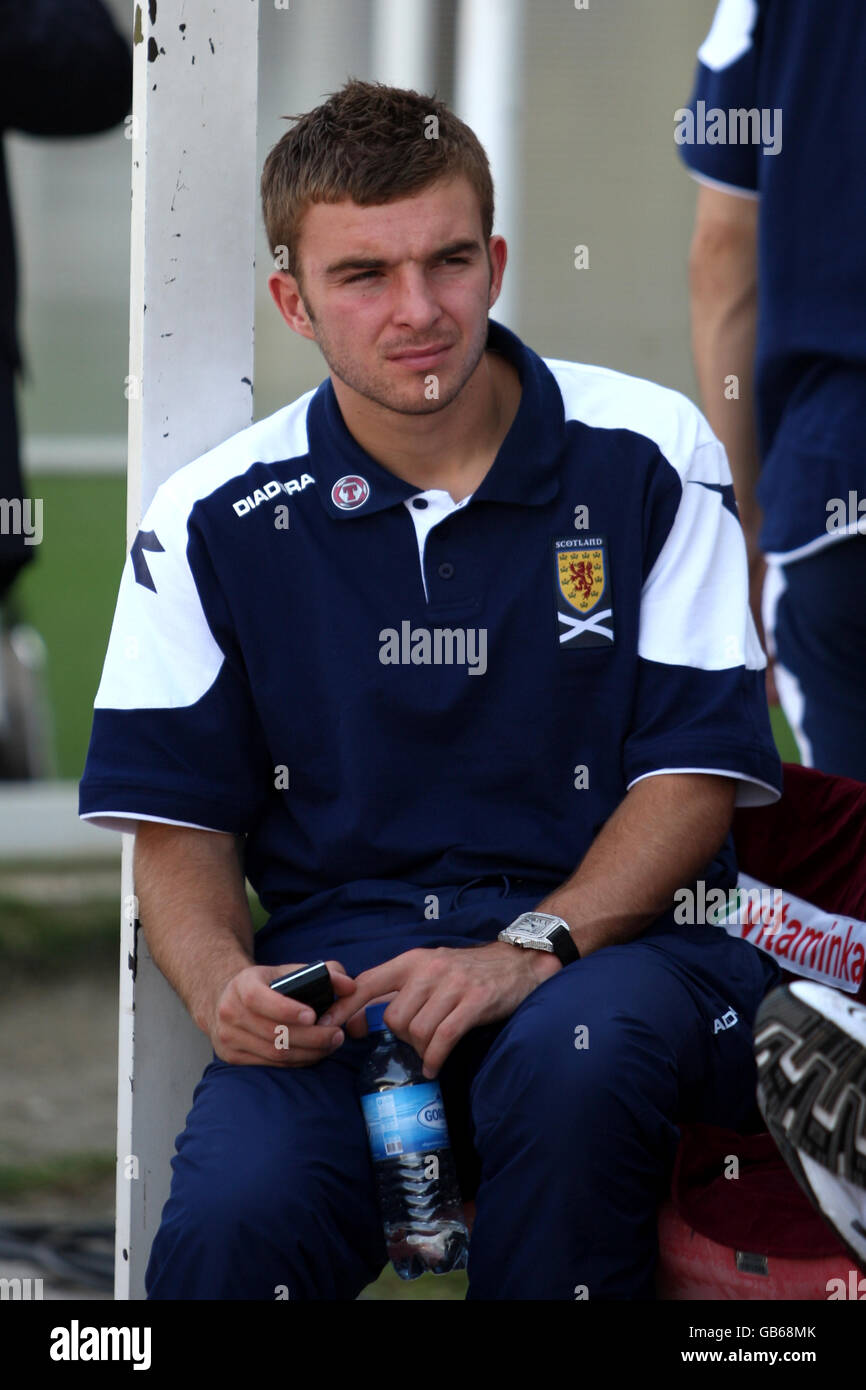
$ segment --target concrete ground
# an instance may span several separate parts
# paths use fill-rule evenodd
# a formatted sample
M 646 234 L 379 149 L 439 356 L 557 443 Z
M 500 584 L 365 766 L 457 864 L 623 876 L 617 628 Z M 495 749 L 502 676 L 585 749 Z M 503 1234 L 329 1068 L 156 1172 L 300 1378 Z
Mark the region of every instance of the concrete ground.
M 49 952 L 43 972 L 30 960 L 25 970 L 4 963 L 0 995 L 0 1279 L 41 1279 L 44 1299 L 111 1298 L 111 1294 L 77 1283 L 70 1283 L 26 1257 L 3 1253 L 2 1241 L 26 1226 L 44 1226 L 61 1232 L 71 1227 L 114 1225 L 114 1175 L 110 1168 L 116 1142 L 117 967 L 103 947 L 88 961 L 77 960 L 70 970 L 51 968 Z M 46 917 L 66 905 L 118 899 L 117 870 L 109 867 L 82 875 L 74 866 L 54 872 L 30 872 L 4 864 L 0 879 L 6 930 L 18 903 L 44 908 Z

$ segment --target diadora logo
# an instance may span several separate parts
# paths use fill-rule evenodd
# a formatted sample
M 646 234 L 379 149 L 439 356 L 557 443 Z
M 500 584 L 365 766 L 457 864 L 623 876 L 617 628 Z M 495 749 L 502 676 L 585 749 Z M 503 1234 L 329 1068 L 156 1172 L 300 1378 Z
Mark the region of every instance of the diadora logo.
M 298 479 L 293 479 L 283 483 L 276 480 L 271 480 L 265 484 L 263 488 L 256 488 L 253 494 L 240 498 L 232 504 L 237 515 L 242 517 L 254 510 L 263 503 L 283 493 L 291 494 L 299 492 L 315 481 L 312 475 L 305 473 Z
M 714 1020 L 714 1034 L 728 1029 L 736 1025 L 739 1021 L 737 1013 L 730 1007 L 721 1017 Z

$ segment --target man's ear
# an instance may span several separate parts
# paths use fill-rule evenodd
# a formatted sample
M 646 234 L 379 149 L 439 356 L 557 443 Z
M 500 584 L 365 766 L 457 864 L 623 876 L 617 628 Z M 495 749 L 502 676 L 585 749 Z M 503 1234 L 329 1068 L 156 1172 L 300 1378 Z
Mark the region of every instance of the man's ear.
M 302 298 L 297 279 L 287 271 L 275 271 L 267 278 L 269 291 L 281 315 L 290 328 L 300 335 L 311 340 L 316 339 L 313 327 Z
M 488 248 L 491 271 L 491 280 L 488 301 L 488 309 L 492 308 L 499 296 L 507 260 L 507 245 L 505 239 L 499 235 L 490 237 Z

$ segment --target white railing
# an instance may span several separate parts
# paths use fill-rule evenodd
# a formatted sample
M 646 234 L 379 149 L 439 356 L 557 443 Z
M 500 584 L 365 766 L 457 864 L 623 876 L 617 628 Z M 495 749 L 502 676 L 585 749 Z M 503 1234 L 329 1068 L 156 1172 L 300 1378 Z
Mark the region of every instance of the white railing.
M 127 439 L 125 435 L 107 435 L 95 436 L 27 435 L 22 442 L 22 459 L 25 477 L 31 474 L 112 474 L 125 475 L 127 466 Z
M 73 780 L 0 781 L 0 862 L 5 864 L 31 859 L 49 860 L 111 857 L 120 859 L 121 835 L 91 825 L 78 819 L 78 782 Z

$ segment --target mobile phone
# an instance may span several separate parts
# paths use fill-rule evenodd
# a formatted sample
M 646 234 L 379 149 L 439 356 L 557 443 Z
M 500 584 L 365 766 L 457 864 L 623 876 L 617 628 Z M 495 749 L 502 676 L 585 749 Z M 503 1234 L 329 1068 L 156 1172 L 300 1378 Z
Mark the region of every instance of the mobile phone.
M 270 982 L 268 987 L 313 1009 L 318 1020 L 335 1001 L 336 996 L 326 964 L 322 961 L 304 966 L 293 972 Z

